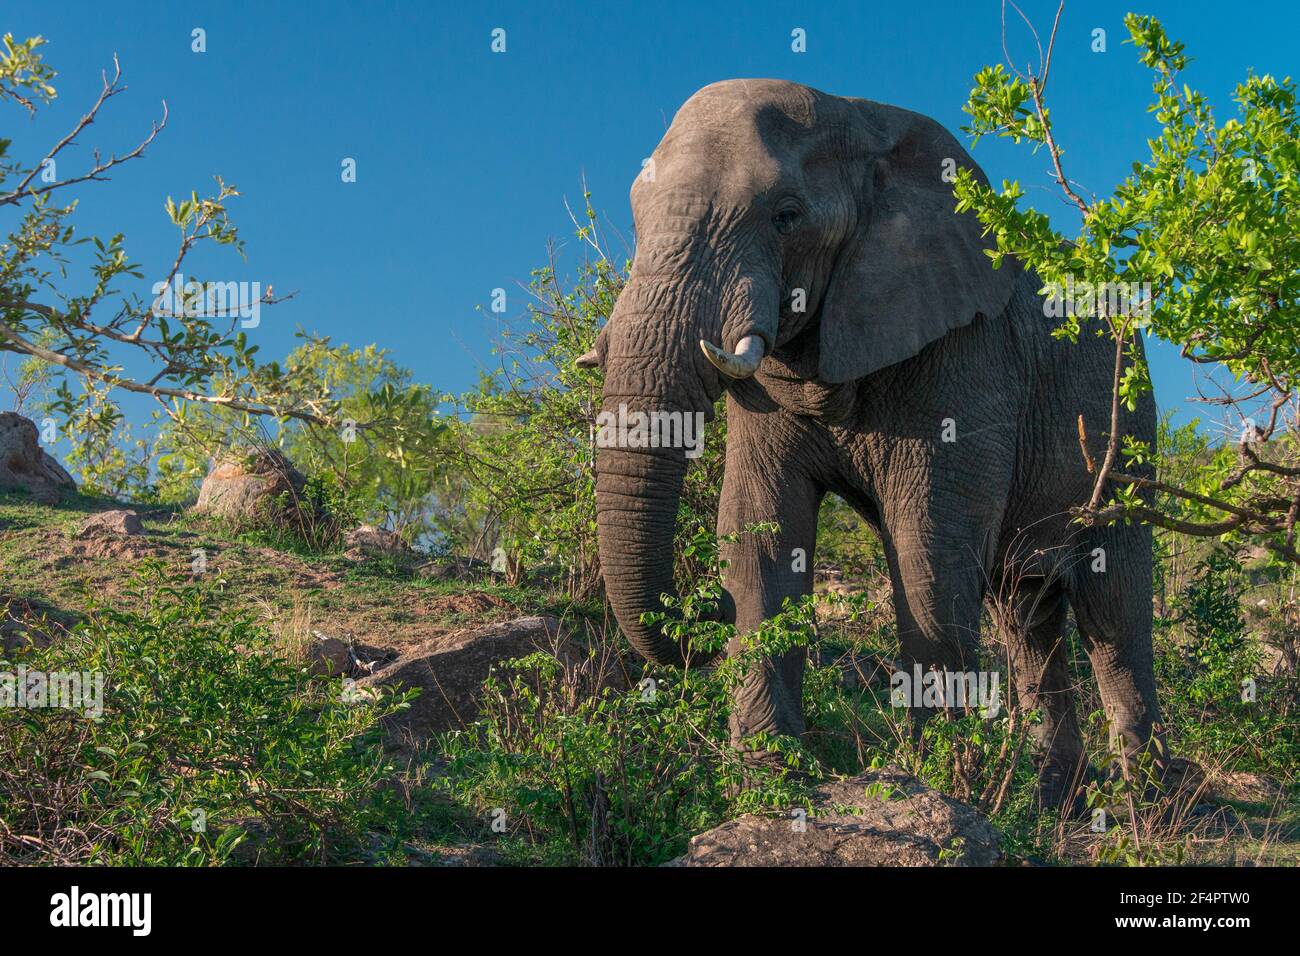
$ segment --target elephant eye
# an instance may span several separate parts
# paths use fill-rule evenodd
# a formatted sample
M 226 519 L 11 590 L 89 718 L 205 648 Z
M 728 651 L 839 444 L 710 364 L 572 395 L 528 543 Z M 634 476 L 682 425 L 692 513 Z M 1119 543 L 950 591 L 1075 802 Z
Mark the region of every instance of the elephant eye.
M 779 233 L 784 234 L 791 232 L 799 218 L 799 214 L 797 210 L 791 209 L 786 209 L 774 215 L 772 220 Z

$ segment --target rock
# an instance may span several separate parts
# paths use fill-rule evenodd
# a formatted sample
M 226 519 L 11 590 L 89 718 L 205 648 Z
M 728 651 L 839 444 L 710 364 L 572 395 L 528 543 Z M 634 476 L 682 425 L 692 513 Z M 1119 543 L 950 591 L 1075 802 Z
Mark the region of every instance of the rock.
M 505 865 L 505 861 L 499 852 L 492 848 L 476 845 L 466 845 L 462 846 L 439 847 L 429 865 L 444 867 L 492 867 Z
M 842 581 L 843 577 L 843 572 L 840 568 L 821 566 L 814 568 L 814 589 L 820 590 L 829 583 Z
M 237 523 L 253 523 L 277 516 L 282 508 L 281 495 L 293 502 L 300 496 L 305 485 L 305 478 L 281 452 L 275 450 L 259 449 L 244 457 L 230 457 L 217 462 L 204 480 L 193 512 L 227 519 Z
M 1241 801 L 1239 802 L 1272 804 L 1285 801 L 1286 788 L 1281 782 L 1267 775 L 1249 772 L 1220 771 L 1215 774 L 1210 789 L 1215 799 Z
M 31 420 L 13 412 L 0 412 L 0 490 L 8 491 L 17 490 L 29 492 L 34 500 L 43 504 L 56 504 L 60 499 L 64 491 L 75 491 L 75 482 L 64 468 L 39 446 L 37 426 Z
M 314 630 L 312 634 L 314 641 L 306 650 L 307 665 L 313 674 L 325 677 L 361 677 L 373 673 L 377 667 L 394 660 L 396 656 L 379 648 L 332 636 Z
M 470 557 L 451 557 L 437 559 L 420 565 L 416 570 L 416 576 L 432 580 L 453 581 L 470 581 L 488 574 L 490 570 L 489 562 Z
M 598 668 L 572 640 L 556 618 L 546 615 L 521 618 L 487 626 L 457 631 L 406 651 L 396 662 L 356 682 L 358 690 L 377 686 L 420 687 L 421 693 L 408 710 L 392 718 L 394 731 L 421 736 L 467 726 L 478 716 L 482 684 L 496 665 L 540 651 L 554 654 L 565 666 L 566 673 L 579 685 L 590 689 L 613 684 L 610 668 Z
M 312 632 L 316 642 L 308 648 L 307 655 L 308 666 L 313 673 L 327 677 L 352 675 L 356 668 L 352 651 L 348 642 L 339 638 L 327 636 L 317 632 Z
M 140 517 L 135 511 L 121 509 L 102 512 L 91 516 L 82 525 L 77 534 L 78 537 L 89 537 L 101 535 L 142 535 L 144 531 Z
M 880 655 L 851 648 L 834 648 L 822 645 L 811 652 L 818 667 L 834 667 L 840 670 L 842 685 L 848 690 L 859 690 L 872 685 L 887 686 L 894 673 L 900 666 Z
M 856 614 L 861 620 L 886 609 L 891 597 L 888 588 L 873 590 L 868 581 L 860 578 L 845 579 L 840 571 L 817 571 L 813 590 L 819 597 L 816 608 L 817 621 L 828 623 L 846 623 Z
M 398 534 L 368 524 L 364 524 L 347 533 L 343 542 L 346 556 L 354 560 L 363 560 L 369 557 L 390 558 L 396 560 L 409 560 L 415 554 L 410 547 Z
M 817 788 L 806 818 L 801 820 L 792 814 L 778 818 L 748 814 L 692 838 L 686 853 L 669 864 L 673 866 L 987 866 L 1000 862 L 999 834 L 976 809 L 931 789 L 898 768 L 888 767 Z

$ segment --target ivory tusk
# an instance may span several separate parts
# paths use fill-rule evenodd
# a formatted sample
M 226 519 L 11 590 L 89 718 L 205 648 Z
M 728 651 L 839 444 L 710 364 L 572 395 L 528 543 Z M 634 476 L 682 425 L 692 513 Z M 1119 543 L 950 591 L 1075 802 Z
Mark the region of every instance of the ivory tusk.
M 722 349 L 705 340 L 701 340 L 700 345 L 711 364 L 724 374 L 734 379 L 745 379 L 751 377 L 757 370 L 764 356 L 764 343 L 762 337 L 755 335 L 747 335 L 738 342 L 736 352 L 732 353 Z

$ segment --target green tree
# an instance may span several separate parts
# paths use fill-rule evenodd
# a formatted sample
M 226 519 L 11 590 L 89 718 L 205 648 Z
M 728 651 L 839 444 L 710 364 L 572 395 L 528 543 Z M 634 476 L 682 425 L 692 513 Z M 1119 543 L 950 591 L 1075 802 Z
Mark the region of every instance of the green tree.
M 431 386 L 412 382 L 412 373 L 393 362 L 389 352 L 374 345 L 355 349 L 312 339 L 291 353 L 285 362 L 295 375 L 313 376 L 337 404 L 340 427 L 333 429 L 299 421 L 287 422 L 281 444 L 293 461 L 309 475 L 330 475 L 358 506 L 363 520 L 397 531 L 412 543 L 436 531 L 436 491 L 444 484 L 448 427 L 439 415 L 440 396 Z
M 94 479 L 103 472 L 108 489 L 141 484 L 141 474 L 131 460 L 136 452 L 114 442 L 123 418 L 115 396 L 126 391 L 155 399 L 162 415 L 175 420 L 186 406 L 201 405 L 240 415 L 335 426 L 338 403 L 315 390 L 315 379 L 287 374 L 277 362 L 261 362 L 244 326 L 252 310 L 277 303 L 270 287 L 242 290 L 231 300 L 232 283 L 210 284 L 184 275 L 196 250 L 227 246 L 243 256 L 244 246 L 226 207 L 238 191 L 218 179 L 212 195 L 165 200 L 165 213 L 177 235 L 176 253 L 156 274 L 150 295 L 140 295 L 146 272 L 128 256 L 123 234 L 106 238 L 77 236 L 73 222 L 77 189 L 106 179 L 113 169 L 140 158 L 166 125 L 166 110 L 142 140 L 123 155 L 95 153 L 92 162 L 71 174 L 61 172 L 74 161 L 64 153 L 95 121 L 108 101 L 125 90 L 116 61 L 95 102 L 77 124 L 34 162 L 10 157 L 11 140 L 0 138 L 0 206 L 17 215 L 0 247 L 0 349 L 46 365 L 53 370 L 46 409 L 63 419 L 74 442 L 74 464 Z M 56 97 L 55 72 L 41 58 L 42 37 L 16 41 L 6 33 L 0 53 L 0 100 L 33 113 Z
M 1044 213 L 1020 205 L 1024 189 L 1015 181 L 986 187 L 963 169 L 956 180 L 957 210 L 973 210 L 997 241 L 993 266 L 1011 254 L 1033 270 L 1058 302 L 1066 288 L 1075 292 L 1056 334 L 1074 339 L 1081 334 L 1110 335 L 1117 346 L 1111 422 L 1080 422 L 1080 429 L 1107 433 L 1109 447 L 1102 463 L 1088 462 L 1095 476 L 1094 492 L 1077 514 L 1088 523 L 1138 519 L 1181 533 L 1252 541 L 1284 559 L 1300 563 L 1294 531 L 1300 502 L 1300 432 L 1297 420 L 1296 376 L 1300 371 L 1300 151 L 1293 81 L 1251 74 L 1235 89 L 1236 116 L 1220 124 L 1207 98 L 1179 81 L 1190 60 L 1153 17 L 1130 14 L 1124 20 L 1141 62 L 1152 73 L 1157 131 L 1149 140 L 1150 153 L 1108 197 L 1089 196 L 1069 177 L 1046 97 L 1062 3 L 1038 68 L 991 66 L 978 73 L 967 106 L 973 140 L 989 134 L 1045 150 L 1061 192 L 1078 214 L 1078 232 L 1071 237 L 1053 227 Z M 1217 371 L 1223 395 L 1212 400 L 1237 419 L 1227 427 L 1235 442 L 1205 456 L 1199 473 L 1152 480 L 1128 474 L 1125 467 L 1149 459 L 1164 467 L 1156 451 L 1120 433 L 1118 412 L 1150 387 L 1148 371 L 1133 347 L 1144 331 L 1177 346 L 1186 358 Z M 1148 507 L 1136 493 L 1144 486 L 1160 493 L 1161 507 Z
M 458 416 L 451 448 L 462 478 L 461 513 L 461 545 L 482 556 L 499 547 L 513 577 L 525 566 L 549 566 L 562 570 L 573 594 L 589 594 L 599 583 L 599 568 L 595 545 L 594 462 L 594 419 L 599 409 L 600 375 L 577 368 L 573 362 L 591 346 L 601 323 L 609 316 L 625 277 L 608 259 L 598 255 L 582 263 L 573 288 L 566 290 L 553 264 L 533 272 L 527 320 L 519 329 L 505 328 L 495 351 L 500 357 L 499 367 L 482 379 L 475 390 L 455 400 Z

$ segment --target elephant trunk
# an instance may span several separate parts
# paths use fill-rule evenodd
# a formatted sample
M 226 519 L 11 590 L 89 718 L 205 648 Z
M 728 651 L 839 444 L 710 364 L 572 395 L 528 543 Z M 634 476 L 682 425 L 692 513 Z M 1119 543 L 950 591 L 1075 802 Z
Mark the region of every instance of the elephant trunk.
M 690 243 L 689 237 L 652 237 L 638 252 L 638 262 L 609 322 L 601 417 L 650 415 L 675 416 L 683 423 L 712 418 L 712 406 L 722 387 L 699 347 L 699 338 L 720 336 L 723 295 L 712 283 L 669 281 L 655 273 L 656 255 L 672 256 Z M 662 595 L 676 596 L 673 571 L 675 525 L 688 462 L 686 449 L 673 442 L 615 441 L 597 432 L 596 493 L 598 544 L 607 597 L 622 630 L 639 654 L 652 662 L 680 666 L 687 662 L 687 649 L 641 619 L 646 613 L 665 611 Z M 692 429 L 694 439 L 701 443 L 703 428 Z
M 774 281 L 756 281 L 740 255 L 731 249 L 684 275 L 679 266 L 702 245 L 707 223 L 683 232 L 649 232 L 638 247 L 636 266 L 608 324 L 603 359 L 605 374 L 602 416 L 649 414 L 671 418 L 697 443 L 690 453 L 681 443 L 610 445 L 598 439 L 596 496 L 598 543 L 607 596 L 623 632 L 640 654 L 653 662 L 679 666 L 702 658 L 642 619 L 645 614 L 665 611 L 662 595 L 676 596 L 673 574 L 675 525 L 689 456 L 702 450 L 703 422 L 713 418 L 713 406 L 728 381 L 749 377 L 775 341 L 779 304 Z
M 661 632 L 657 626 L 643 623 L 643 614 L 664 610 L 661 595 L 675 596 L 673 544 L 677 511 L 687 463 L 679 451 L 674 456 L 671 449 L 649 450 L 602 449 L 598 460 L 596 492 L 598 542 L 606 588 L 606 594 L 623 632 L 641 656 L 655 663 L 682 666 L 687 660 L 687 650 Z

